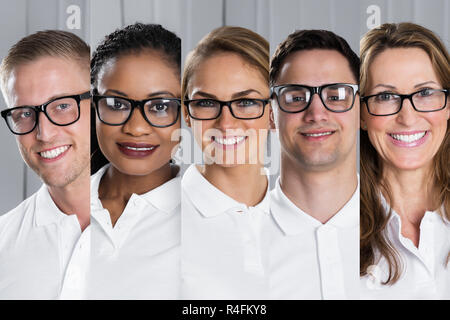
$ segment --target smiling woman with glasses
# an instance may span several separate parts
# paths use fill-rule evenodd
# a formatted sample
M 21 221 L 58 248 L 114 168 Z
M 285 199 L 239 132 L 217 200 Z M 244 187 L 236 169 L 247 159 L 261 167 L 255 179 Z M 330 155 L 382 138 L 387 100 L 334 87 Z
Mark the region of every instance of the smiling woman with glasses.
M 360 254 L 361 299 L 450 299 L 450 269 L 449 265 L 450 249 L 450 173 L 449 160 L 450 152 L 448 90 L 450 86 L 450 59 L 446 47 L 435 34 L 426 28 L 410 23 L 385 24 L 368 32 L 361 40 L 361 79 L 360 83 L 362 99 L 361 120 L 361 230 Z
M 202 39 L 186 60 L 182 82 L 183 112 L 187 125 L 191 128 L 196 142 L 203 151 L 204 164 L 192 164 L 183 175 L 182 184 L 182 297 L 189 299 L 254 299 L 266 297 L 268 292 L 265 282 L 263 263 L 264 248 L 260 237 L 264 220 L 268 218 L 269 206 L 269 186 L 262 159 L 270 123 L 271 112 L 268 81 L 269 67 L 269 44 L 264 38 L 245 28 L 225 26 L 212 31 Z
M 92 148 L 91 205 L 92 227 L 92 246 L 93 250 L 88 292 L 89 299 L 175 299 L 179 297 L 180 187 L 179 167 L 170 160 L 180 141 L 172 137 L 180 127 L 180 86 L 181 40 L 174 34 L 159 25 L 136 23 L 114 32 L 106 37 L 96 49 L 91 62 L 91 82 L 94 93 L 92 100 L 96 113 L 92 109 Z

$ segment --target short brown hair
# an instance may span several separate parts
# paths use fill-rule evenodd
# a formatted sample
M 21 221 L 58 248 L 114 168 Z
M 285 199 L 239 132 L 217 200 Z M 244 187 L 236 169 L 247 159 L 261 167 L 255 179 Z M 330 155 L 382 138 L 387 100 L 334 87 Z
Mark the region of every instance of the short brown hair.
M 6 84 L 14 68 L 21 64 L 27 63 L 46 56 L 55 57 L 59 57 L 74 60 L 83 68 L 86 68 L 89 72 L 90 64 L 90 48 L 83 40 L 76 35 L 67 31 L 55 30 L 47 30 L 37 32 L 23 38 L 10 48 L 7 55 L 3 60 L 0 66 L 0 72 L 1 90 L 6 98 Z
M 268 41 L 258 34 L 246 28 L 230 26 L 223 26 L 212 31 L 204 37 L 190 54 L 189 54 L 185 64 L 182 82 L 182 99 L 186 99 L 189 82 L 196 69 L 202 62 L 216 53 L 225 52 L 235 53 L 242 57 L 245 61 L 256 68 L 267 82 L 269 78 L 269 45 Z
M 280 71 L 287 57 L 291 54 L 299 51 L 319 49 L 326 50 L 335 50 L 344 56 L 348 62 L 351 71 L 357 82 L 359 78 L 360 61 L 356 53 L 351 48 L 345 39 L 330 31 L 324 30 L 297 30 L 289 35 L 283 42 L 279 44 L 271 60 L 270 67 L 270 85 L 273 86 L 278 78 Z

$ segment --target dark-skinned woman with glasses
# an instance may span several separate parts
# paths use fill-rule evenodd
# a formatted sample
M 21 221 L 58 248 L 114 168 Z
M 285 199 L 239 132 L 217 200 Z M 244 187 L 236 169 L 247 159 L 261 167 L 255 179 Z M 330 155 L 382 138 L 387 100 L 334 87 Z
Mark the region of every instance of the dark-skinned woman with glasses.
M 93 54 L 91 65 L 91 82 L 93 89 L 93 104 L 96 114 L 92 116 L 95 133 L 92 138 L 91 214 L 92 218 L 92 251 L 88 298 L 93 299 L 178 299 L 179 291 L 180 194 L 179 167 L 170 160 L 180 141 L 172 137 L 180 125 L 180 87 L 181 41 L 176 35 L 158 25 L 136 23 L 114 32 L 106 37 Z
M 450 299 L 450 269 L 449 264 L 450 242 L 450 171 L 449 160 L 450 152 L 448 90 L 450 86 L 450 60 L 446 47 L 434 33 L 423 27 L 410 23 L 385 24 L 368 32 L 361 40 L 361 79 L 360 84 L 362 100 L 361 107 L 361 240 L 360 249 L 361 299 Z
M 271 118 L 271 108 L 268 100 L 269 96 L 268 76 L 269 72 L 269 44 L 265 39 L 248 29 L 226 26 L 214 30 L 204 37 L 189 55 L 185 64 L 182 84 L 183 110 L 184 118 L 203 154 L 203 163 L 191 165 L 182 177 L 182 297 L 189 299 L 254 299 L 263 298 L 267 292 L 267 283 L 263 268 L 264 246 L 261 242 L 261 227 L 269 216 L 269 187 L 267 174 L 263 166 L 263 156 Z

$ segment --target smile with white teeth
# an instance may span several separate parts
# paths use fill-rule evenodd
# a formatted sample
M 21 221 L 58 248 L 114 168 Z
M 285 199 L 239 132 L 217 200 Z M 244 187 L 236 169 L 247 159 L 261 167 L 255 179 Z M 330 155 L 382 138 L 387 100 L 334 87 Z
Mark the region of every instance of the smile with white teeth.
M 396 140 L 409 143 L 416 141 L 424 137 L 426 133 L 426 131 L 422 132 L 413 134 L 406 135 L 408 134 L 389 134 L 390 136 Z
M 123 146 L 124 148 L 135 151 L 149 151 L 154 149 L 156 147 L 144 147 L 140 148 L 127 146 Z
M 238 144 L 244 140 L 246 138 L 243 136 L 239 136 L 237 137 L 224 138 L 220 137 L 214 137 L 214 141 L 215 141 L 220 144 L 227 145 L 231 145 Z
M 65 152 L 70 146 L 66 145 L 67 146 L 62 146 L 51 150 L 39 152 L 40 156 L 47 159 L 52 159 L 57 157 L 61 154 Z
M 313 133 L 303 133 L 303 135 L 310 137 L 318 137 L 323 136 L 330 135 L 334 132 L 332 131 L 327 131 L 329 132 Z

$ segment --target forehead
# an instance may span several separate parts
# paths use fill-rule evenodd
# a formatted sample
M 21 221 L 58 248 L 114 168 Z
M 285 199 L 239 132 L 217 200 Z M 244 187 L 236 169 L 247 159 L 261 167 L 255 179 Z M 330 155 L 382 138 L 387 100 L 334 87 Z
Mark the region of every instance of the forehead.
M 119 85 L 120 87 L 141 88 L 148 92 L 153 91 L 154 87 L 165 87 L 169 86 L 176 87 L 180 87 L 179 71 L 177 65 L 170 65 L 168 61 L 160 53 L 148 51 L 137 54 L 129 54 L 114 58 L 109 59 L 102 67 L 98 76 L 98 86 L 100 91 L 111 85 Z
M 265 94 L 268 89 L 268 83 L 259 70 L 255 66 L 251 65 L 244 59 L 236 53 L 228 53 L 217 54 L 203 61 L 196 69 L 189 84 L 189 92 L 194 95 L 196 91 L 208 92 L 217 96 L 227 96 L 233 93 L 253 89 Z
M 329 83 L 357 83 L 353 75 L 348 60 L 342 54 L 335 50 L 314 49 L 312 50 L 303 50 L 292 53 L 285 59 L 276 82 L 278 84 L 303 84 L 313 86 L 317 86 Z
M 16 66 L 12 71 L 7 84 L 9 95 L 9 106 L 26 105 L 36 105 L 44 103 L 54 97 L 66 95 L 78 94 L 89 89 L 90 84 L 89 73 L 89 68 L 81 68 L 79 61 L 62 58 L 45 56 L 33 61 Z
M 393 86 L 400 89 L 409 90 L 413 86 L 417 84 L 429 81 L 433 81 L 439 84 L 440 82 L 435 72 L 429 56 L 423 49 L 417 48 L 395 48 L 393 49 L 387 49 L 378 54 L 373 60 L 369 68 L 369 82 L 373 87 L 380 84 Z

